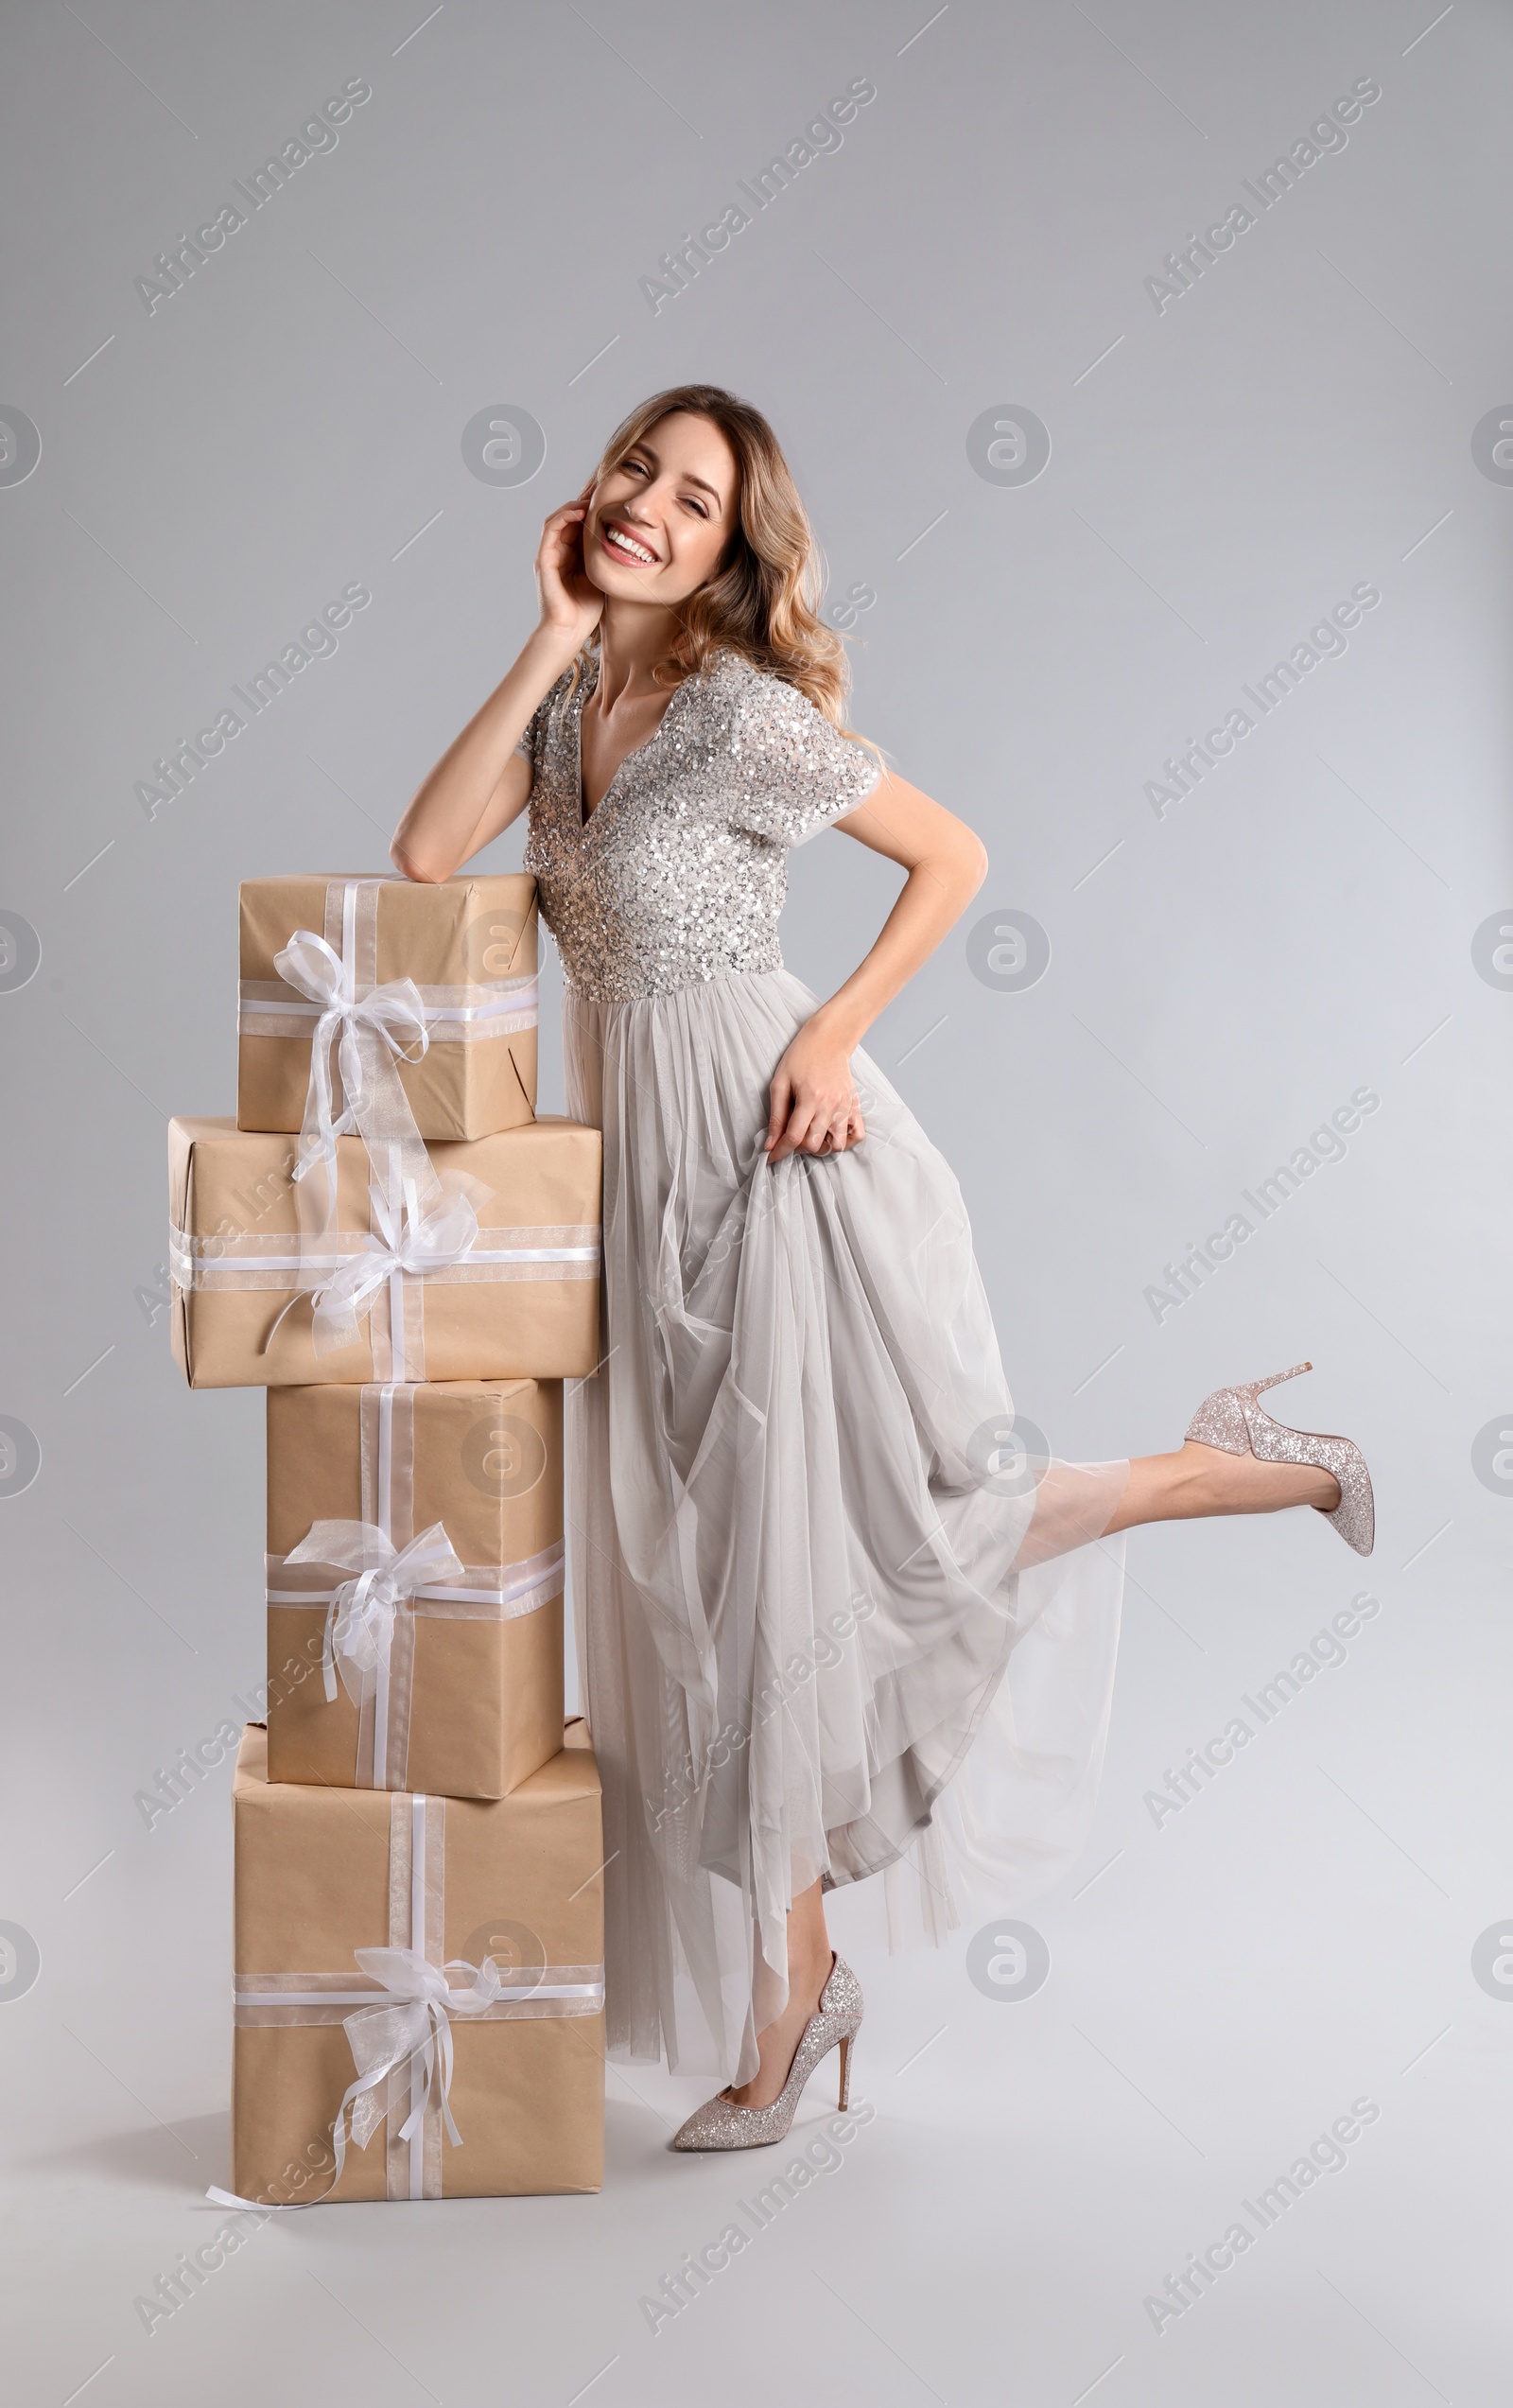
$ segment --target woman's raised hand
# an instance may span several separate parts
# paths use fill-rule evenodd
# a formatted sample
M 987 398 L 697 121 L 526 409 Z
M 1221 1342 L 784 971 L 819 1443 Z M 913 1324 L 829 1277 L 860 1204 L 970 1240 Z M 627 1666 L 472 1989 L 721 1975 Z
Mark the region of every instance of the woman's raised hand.
M 535 565 L 542 627 L 571 640 L 574 651 L 587 638 L 600 619 L 604 597 L 586 576 L 583 564 L 583 536 L 590 488 L 586 488 L 576 500 L 554 511 L 545 522 Z

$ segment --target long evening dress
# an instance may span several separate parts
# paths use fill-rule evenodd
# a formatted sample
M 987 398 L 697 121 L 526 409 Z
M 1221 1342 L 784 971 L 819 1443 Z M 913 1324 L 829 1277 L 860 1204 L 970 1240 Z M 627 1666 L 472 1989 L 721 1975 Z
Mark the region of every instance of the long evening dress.
M 777 936 L 788 850 L 863 802 L 879 776 L 876 759 L 785 682 L 722 649 L 674 691 L 654 737 L 626 759 L 586 822 L 582 811 L 580 717 L 599 673 L 592 653 L 550 689 L 520 741 L 533 770 L 526 862 L 564 964 L 567 1110 L 604 1131 L 601 1369 L 568 1391 L 568 1518 L 582 1696 L 604 1783 L 607 2007 L 611 2053 L 742 2082 L 756 2069 L 756 2035 L 786 2000 L 785 1915 L 794 1894 L 821 1876 L 845 1940 L 940 1938 L 967 1912 L 997 1913 L 1064 1871 L 1085 1834 L 1101 1766 L 1119 1624 L 1123 1543 L 1100 1539 L 1124 1489 L 1127 1463 L 1028 1465 L 1014 1452 L 1013 1410 L 958 1181 L 870 1056 L 853 1056 L 868 1134 L 852 1150 L 769 1164 L 763 1150 L 772 1072 L 818 998 L 784 968 Z

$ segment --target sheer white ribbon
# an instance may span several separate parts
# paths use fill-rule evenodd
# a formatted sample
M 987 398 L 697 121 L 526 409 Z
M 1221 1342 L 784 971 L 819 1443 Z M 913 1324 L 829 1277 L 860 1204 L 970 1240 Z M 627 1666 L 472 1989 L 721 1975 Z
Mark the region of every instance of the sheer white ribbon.
M 315 1522 L 307 1535 L 285 1559 L 286 1564 L 317 1564 L 348 1570 L 357 1576 L 334 1588 L 327 1610 L 322 1650 L 323 1687 L 328 1701 L 336 1700 L 338 1673 L 352 1701 L 359 1706 L 377 1692 L 381 1673 L 388 1669 L 398 1609 L 425 1588 L 462 1583 L 463 1568 L 441 1522 L 434 1523 L 398 1550 L 386 1531 L 369 1523 L 329 1519 Z
M 413 1175 L 413 1153 L 423 1143 L 395 1066 L 398 1060 L 420 1061 L 431 1038 L 420 990 L 409 977 L 375 986 L 357 1001 L 354 967 L 324 937 L 309 930 L 297 930 L 273 961 L 280 977 L 320 1008 L 311 1041 L 311 1071 L 294 1178 L 301 1179 L 318 1166 L 327 1168 L 329 1206 L 334 1209 L 336 1141 L 344 1134 L 360 1133 L 376 1163 L 379 1146 L 400 1145 Z M 335 1112 L 331 1058 L 335 1044 L 344 1108 Z
M 409 2144 L 420 2131 L 427 2103 L 435 2099 L 452 2145 L 462 2145 L 449 2104 L 453 2068 L 452 2015 L 479 2016 L 506 1994 L 492 1958 L 478 1968 L 461 1960 L 438 1967 L 414 1948 L 389 1946 L 359 1948 L 353 1953 L 362 1971 L 380 1982 L 391 2000 L 361 2009 L 342 2019 L 358 2077 L 346 2090 L 332 2133 L 337 2164 L 332 2188 L 340 2178 L 344 2157 L 344 2127 L 349 2120 L 353 2143 L 365 2149 L 389 2111 L 375 2094 L 390 2074 L 408 2065 L 411 2070 L 411 2108 L 397 2137 Z M 455 1963 L 471 1979 L 466 1986 L 454 1989 L 445 1978 Z
M 364 1250 L 343 1261 L 329 1279 L 314 1286 L 313 1339 L 317 1357 L 356 1342 L 360 1323 L 371 1311 L 378 1291 L 387 1283 L 391 1293 L 391 1319 L 396 1376 L 405 1377 L 399 1359 L 404 1350 L 404 1281 L 462 1263 L 478 1240 L 478 1213 L 469 1187 L 481 1195 L 477 1182 L 456 1179 L 443 1190 L 431 1175 L 440 1199 L 423 1212 L 413 1179 L 404 1180 L 402 1201 L 375 1182 L 370 1189 L 371 1229 Z

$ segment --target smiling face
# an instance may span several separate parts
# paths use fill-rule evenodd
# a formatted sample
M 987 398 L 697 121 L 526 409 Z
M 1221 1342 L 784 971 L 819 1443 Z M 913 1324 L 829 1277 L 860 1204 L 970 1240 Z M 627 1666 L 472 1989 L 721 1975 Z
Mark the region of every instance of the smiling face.
M 603 475 L 589 496 L 583 536 L 584 566 L 589 579 L 610 601 L 638 601 L 668 608 L 685 600 L 716 574 L 737 523 L 738 462 L 728 441 L 713 421 L 685 410 L 663 417 Z

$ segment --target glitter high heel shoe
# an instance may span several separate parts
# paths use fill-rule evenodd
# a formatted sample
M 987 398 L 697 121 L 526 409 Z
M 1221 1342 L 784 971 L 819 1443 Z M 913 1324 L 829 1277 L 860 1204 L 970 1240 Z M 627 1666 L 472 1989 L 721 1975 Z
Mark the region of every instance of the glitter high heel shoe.
M 1213 1392 L 1197 1410 L 1184 1437 L 1235 1455 L 1252 1454 L 1258 1460 L 1306 1465 L 1329 1472 L 1339 1482 L 1340 1503 L 1333 1509 L 1316 1508 L 1358 1554 L 1368 1557 L 1374 1545 L 1374 1498 L 1367 1467 L 1357 1446 L 1344 1438 L 1299 1431 L 1277 1422 L 1257 1404 L 1261 1392 L 1312 1370 L 1312 1363 L 1304 1362 L 1269 1378 Z
M 848 1965 L 832 1952 L 832 1966 L 817 2008 L 801 2035 L 784 2087 L 776 2100 L 762 2108 L 741 2108 L 724 2091 L 704 2104 L 680 2127 L 670 2146 L 681 2151 L 713 2151 L 760 2147 L 782 2140 L 788 2135 L 806 2083 L 823 2057 L 837 2045 L 840 2050 L 839 2106 L 843 2112 L 849 2106 L 850 2048 L 862 2020 L 863 2003 L 860 1983 Z

